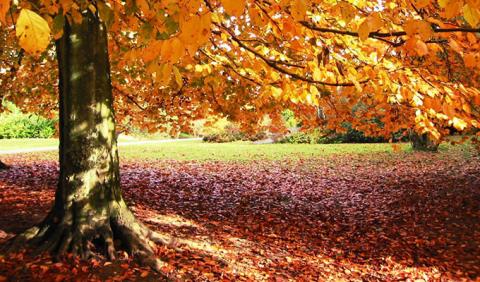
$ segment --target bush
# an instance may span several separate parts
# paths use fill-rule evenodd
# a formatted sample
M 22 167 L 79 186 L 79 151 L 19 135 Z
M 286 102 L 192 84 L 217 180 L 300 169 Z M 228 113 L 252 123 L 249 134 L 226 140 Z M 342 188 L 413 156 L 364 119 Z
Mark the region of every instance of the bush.
M 20 112 L 17 108 L 13 106 L 13 110 L 0 114 L 0 139 L 19 138 L 51 138 L 55 133 L 55 120 L 49 119 L 33 114 L 25 114 Z M 8 108 L 12 108 L 11 104 Z
M 334 143 L 332 139 L 331 141 L 329 136 L 323 133 L 322 133 L 318 130 L 313 130 L 315 131 L 307 132 L 296 132 L 289 135 L 285 137 L 278 142 L 282 143 L 301 144 L 319 144 Z
M 341 143 L 382 143 L 387 141 L 382 137 L 366 136 L 363 132 L 353 129 L 349 127 L 347 131 L 347 133 L 338 135 L 338 139 L 339 139 Z
M 337 133 L 333 132 L 323 132 L 319 130 L 315 130 L 308 132 L 299 132 L 293 133 L 285 137 L 278 142 L 282 143 L 303 144 L 325 144 L 348 143 L 379 143 L 386 142 L 383 137 L 375 137 L 365 136 L 364 133 L 349 127 L 346 133 L 342 134 Z
M 208 135 L 203 136 L 203 141 L 207 142 L 216 143 L 220 143 L 231 142 L 235 141 L 244 140 L 245 136 L 239 129 L 238 127 L 232 124 L 228 124 L 224 129 Z

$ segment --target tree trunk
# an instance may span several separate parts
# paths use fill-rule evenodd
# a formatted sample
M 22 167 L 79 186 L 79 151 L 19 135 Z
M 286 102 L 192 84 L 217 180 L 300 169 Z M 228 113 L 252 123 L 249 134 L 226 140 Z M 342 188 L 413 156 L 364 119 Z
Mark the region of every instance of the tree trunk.
M 438 144 L 429 138 L 428 134 L 419 134 L 415 132 L 411 132 L 410 135 L 410 139 L 412 146 L 413 149 L 417 151 L 427 151 L 436 152 L 438 149 L 439 144 Z
M 153 257 L 152 242 L 163 242 L 160 238 L 137 220 L 127 207 L 121 195 L 119 171 L 119 163 L 115 132 L 115 122 L 113 108 L 113 99 L 111 86 L 106 28 L 96 15 L 88 12 L 83 15 L 83 22 L 79 24 L 65 24 L 63 37 L 56 42 L 57 56 L 59 68 L 60 116 L 60 174 L 53 207 L 46 219 L 38 226 L 30 229 L 16 237 L 16 241 L 28 241 L 41 251 L 49 251 L 56 255 L 71 253 L 87 258 L 94 252 L 103 252 L 112 260 L 115 256 L 115 248 L 121 248 L 136 256 L 143 262 L 157 269 L 161 266 L 161 262 Z

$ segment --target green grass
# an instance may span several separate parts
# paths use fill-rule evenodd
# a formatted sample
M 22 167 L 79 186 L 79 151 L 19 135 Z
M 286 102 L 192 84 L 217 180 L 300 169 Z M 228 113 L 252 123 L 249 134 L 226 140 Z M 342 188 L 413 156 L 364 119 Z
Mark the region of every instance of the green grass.
M 47 139 L 33 138 L 31 139 L 0 139 L 0 151 L 9 150 L 26 149 L 44 147 L 58 147 L 58 139 Z
M 326 156 L 336 154 L 373 154 L 378 153 L 393 152 L 392 144 L 321 144 L 317 145 L 303 144 L 271 144 L 255 145 L 248 142 L 218 143 L 204 143 L 200 141 L 190 141 L 186 142 L 142 145 L 137 145 L 120 148 L 120 156 L 124 159 L 164 159 L 187 160 L 244 160 L 267 159 L 298 158 L 302 158 Z M 410 146 L 407 144 L 400 144 L 401 150 L 407 150 Z
M 374 155 L 384 153 L 391 154 L 395 154 L 392 144 L 320 144 L 316 145 L 304 144 L 271 144 L 255 145 L 248 142 L 219 143 L 204 143 L 201 141 L 185 141 L 181 142 L 133 145 L 119 147 L 120 156 L 122 160 L 144 159 L 147 160 L 159 159 L 174 160 L 197 160 L 202 161 L 209 160 L 242 161 L 266 159 L 271 160 L 287 158 L 294 159 L 329 156 L 337 154 L 344 155 L 360 154 L 361 155 Z M 11 139 L 9 140 L 0 140 L 0 151 L 29 148 L 58 146 L 58 140 L 54 139 Z M 474 154 L 468 144 L 453 146 L 444 143 L 440 147 L 440 154 L 446 157 L 450 154 L 460 154 L 467 158 Z M 58 155 L 56 151 L 37 153 L 39 158 L 56 159 Z M 399 145 L 402 152 L 407 154 L 412 152 L 410 145 L 405 143 Z M 121 143 L 128 143 L 124 141 Z

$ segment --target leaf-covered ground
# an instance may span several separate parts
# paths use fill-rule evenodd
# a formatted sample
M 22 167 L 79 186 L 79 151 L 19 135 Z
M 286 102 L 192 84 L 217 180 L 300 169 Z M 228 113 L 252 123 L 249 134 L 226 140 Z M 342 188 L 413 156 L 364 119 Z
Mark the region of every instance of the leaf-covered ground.
M 164 270 L 173 279 L 203 281 L 217 280 L 298 281 L 351 280 L 384 281 L 418 279 L 426 281 L 480 280 L 480 159 L 456 153 L 450 154 L 411 153 L 363 155 L 336 155 L 292 160 L 215 161 L 127 160 L 121 167 L 124 195 L 138 217 L 169 239 L 170 245 L 159 248 L 158 255 L 169 264 Z M 32 154 L 12 156 L 2 159 L 14 167 L 0 174 L 0 238 L 6 238 L 42 220 L 52 203 L 58 169 L 56 161 L 39 160 Z M 71 258 L 56 262 L 47 257 L 33 258 L 19 253 L 0 257 L 0 279 L 55 281 L 71 280 L 74 276 L 80 280 L 159 280 L 156 274 L 134 265 L 127 256 L 112 264 L 98 258 L 84 263 Z

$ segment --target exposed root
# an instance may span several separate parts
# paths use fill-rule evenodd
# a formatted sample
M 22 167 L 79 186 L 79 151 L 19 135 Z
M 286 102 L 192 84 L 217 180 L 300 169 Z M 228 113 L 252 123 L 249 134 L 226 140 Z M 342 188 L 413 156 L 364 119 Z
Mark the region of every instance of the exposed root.
M 9 168 L 10 167 L 1 161 L 0 162 L 0 170 L 4 170 Z
M 83 259 L 87 259 L 99 254 L 104 255 L 108 260 L 115 260 L 117 251 L 125 251 L 128 253 L 141 264 L 149 266 L 156 271 L 160 271 L 165 264 L 155 256 L 155 249 L 158 244 L 168 245 L 167 240 L 147 227 L 136 219 L 130 211 L 125 207 L 114 213 L 109 217 L 88 221 L 88 224 L 77 220 L 70 220 L 66 217 L 56 224 L 50 216 L 42 223 L 38 226 L 29 229 L 11 239 L 7 245 L 7 252 L 12 252 L 27 247 L 32 249 L 34 255 L 47 252 L 58 258 L 70 253 Z

